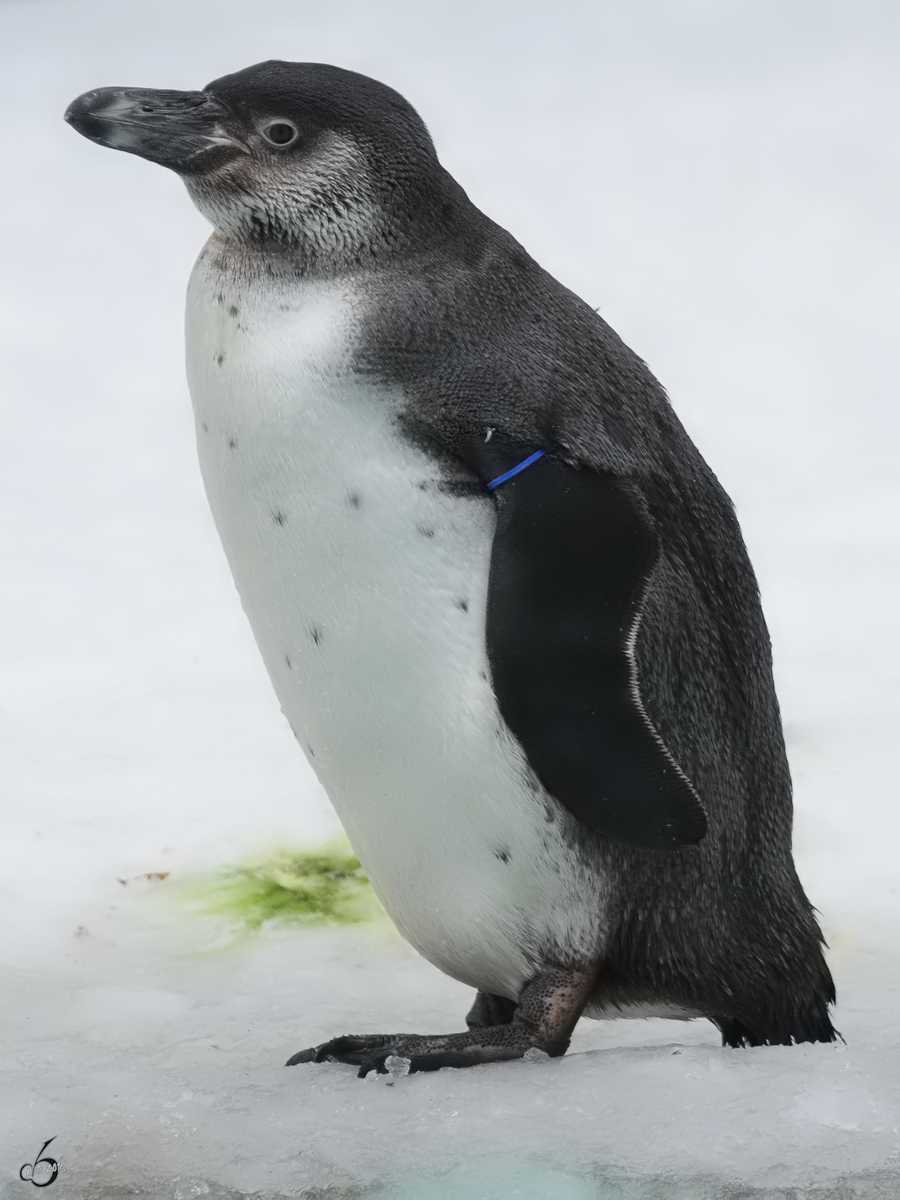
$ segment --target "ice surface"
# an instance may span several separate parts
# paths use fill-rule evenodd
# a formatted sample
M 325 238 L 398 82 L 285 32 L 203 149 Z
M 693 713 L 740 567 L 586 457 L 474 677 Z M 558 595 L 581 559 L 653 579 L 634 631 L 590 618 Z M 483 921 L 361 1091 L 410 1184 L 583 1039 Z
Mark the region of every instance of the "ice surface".
M 3 792 L 0 1197 L 30 1195 L 18 1172 L 49 1138 L 62 1167 L 53 1197 L 377 1196 L 382 1200 L 769 1197 L 898 1196 L 900 1004 L 895 757 L 898 656 L 898 160 L 894 149 L 899 9 L 870 0 L 716 5 L 689 0 L 415 5 L 411 1 L 169 0 L 130 6 L 107 0 L 3 0 L 0 19 L 3 436 L 0 445 Z M 582 1022 L 567 1058 L 362 1082 L 340 1065 L 281 1067 L 293 1051 L 342 1032 L 459 1030 L 472 994 L 430 967 L 384 928 L 281 932 L 218 951 L 215 921 L 186 916 L 175 900 L 177 881 L 205 866 L 245 860 L 260 848 L 322 841 L 337 828 L 327 801 L 281 719 L 234 593 L 202 496 L 182 367 L 182 292 L 205 229 L 176 178 L 141 161 L 92 147 L 61 123 L 72 97 L 97 85 L 191 87 L 265 57 L 321 59 L 369 72 L 400 88 L 425 114 L 445 162 L 478 202 L 605 316 L 664 381 L 682 418 L 735 499 L 763 589 L 797 788 L 797 865 L 830 939 L 846 1045 L 725 1051 L 706 1022 Z M 167 870 L 166 881 L 116 882 Z
M 567 1058 L 409 1076 L 356 1078 L 355 1069 L 334 1064 L 281 1067 L 291 1052 L 339 1032 L 459 1028 L 470 992 L 441 976 L 383 927 L 265 934 L 228 952 L 204 953 L 215 937 L 215 922 L 177 922 L 162 890 L 125 895 L 112 880 L 107 892 L 116 905 L 88 913 L 88 930 L 61 961 L 14 974 L 0 1004 L 5 1045 L 4 1122 L 15 1169 L 54 1132 L 67 1195 L 95 1197 L 102 1186 L 132 1187 L 143 1197 L 190 1195 L 189 1185 L 281 1196 L 333 1185 L 382 1197 L 637 1197 L 679 1194 L 653 1190 L 659 1179 L 692 1184 L 683 1196 L 756 1195 L 720 1192 L 718 1180 L 767 1188 L 763 1195 L 794 1195 L 774 1189 L 885 1170 L 896 1154 L 900 1116 L 896 982 L 868 957 L 848 952 L 834 956 L 843 1001 L 839 1020 L 848 1045 L 722 1051 L 709 1024 L 654 1021 L 582 1024 Z

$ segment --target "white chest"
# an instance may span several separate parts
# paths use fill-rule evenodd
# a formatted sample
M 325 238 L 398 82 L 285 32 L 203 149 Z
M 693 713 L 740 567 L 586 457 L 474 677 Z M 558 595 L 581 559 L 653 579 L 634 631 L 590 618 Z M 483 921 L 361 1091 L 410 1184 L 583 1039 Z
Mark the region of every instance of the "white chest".
M 341 818 L 379 896 L 405 936 L 433 963 L 474 986 L 513 996 L 551 946 L 579 953 L 599 942 L 597 879 L 585 877 L 563 836 L 565 813 L 548 820 L 549 806 L 500 716 L 490 684 L 484 644 L 486 592 L 495 511 L 489 498 L 461 499 L 442 490 L 435 462 L 400 436 L 395 423 L 402 398 L 350 371 L 357 307 L 352 291 L 336 283 L 277 290 L 231 281 L 201 258 L 188 291 L 188 378 L 196 413 L 201 468 L 214 516 L 240 595 L 282 707 Z

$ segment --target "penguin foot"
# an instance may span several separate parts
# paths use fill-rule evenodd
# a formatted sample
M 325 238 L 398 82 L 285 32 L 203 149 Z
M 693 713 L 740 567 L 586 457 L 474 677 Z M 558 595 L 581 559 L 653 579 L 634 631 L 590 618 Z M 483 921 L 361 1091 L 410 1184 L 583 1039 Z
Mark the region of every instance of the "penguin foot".
M 337 1062 L 358 1067 L 358 1075 L 361 1079 L 373 1071 L 379 1074 L 404 1074 L 441 1069 L 445 1067 L 461 1067 L 522 1057 L 530 1048 L 542 1049 L 532 1031 L 511 1029 L 510 1025 L 481 1028 L 477 1034 L 471 1032 L 446 1035 L 344 1035 L 299 1052 L 286 1061 L 288 1066 L 309 1062 Z M 545 1050 L 549 1054 L 563 1054 L 569 1039 L 562 1047 Z M 505 1037 L 493 1037 L 502 1029 Z
M 521 1058 L 531 1050 L 539 1050 L 551 1057 L 562 1056 L 568 1047 L 573 1029 L 591 993 L 595 972 L 549 969 L 525 986 L 516 1007 L 512 1002 L 490 1006 L 503 1023 L 482 1026 L 471 1023 L 468 1032 L 445 1035 L 344 1035 L 299 1052 L 286 1061 L 288 1066 L 311 1062 L 334 1061 L 357 1067 L 360 1079 L 373 1071 L 380 1074 L 405 1074 L 451 1067 L 462 1067 Z M 488 1004 L 482 1003 L 482 1011 L 489 1011 Z

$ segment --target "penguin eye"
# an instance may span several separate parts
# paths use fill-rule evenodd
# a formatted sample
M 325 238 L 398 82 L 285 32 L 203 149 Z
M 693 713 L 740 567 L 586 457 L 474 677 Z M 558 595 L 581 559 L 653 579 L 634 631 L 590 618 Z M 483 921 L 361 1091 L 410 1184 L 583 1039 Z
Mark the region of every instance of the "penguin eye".
M 291 122 L 284 120 L 277 120 L 269 123 L 260 131 L 267 142 L 280 148 L 288 146 L 298 139 L 299 132 L 296 126 Z

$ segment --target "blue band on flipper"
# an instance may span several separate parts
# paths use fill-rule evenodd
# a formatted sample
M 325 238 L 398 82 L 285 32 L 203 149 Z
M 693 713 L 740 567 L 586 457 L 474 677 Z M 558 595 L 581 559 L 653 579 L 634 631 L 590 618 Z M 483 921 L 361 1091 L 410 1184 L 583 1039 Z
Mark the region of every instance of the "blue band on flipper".
M 487 490 L 492 490 L 501 485 L 525 469 L 547 453 L 544 449 L 539 449 L 515 466 L 486 484 Z

